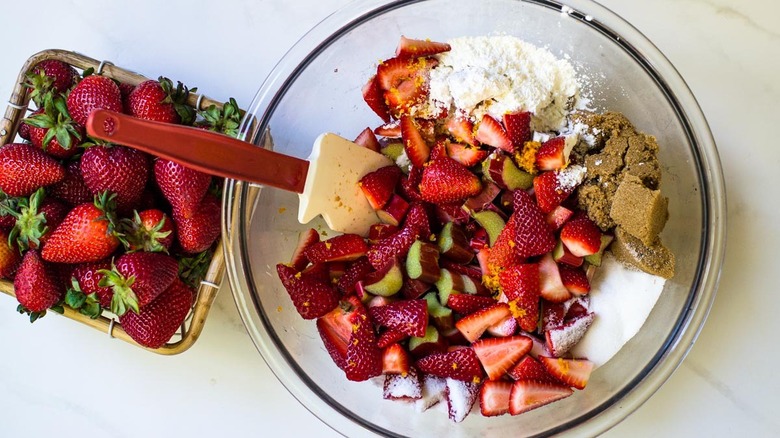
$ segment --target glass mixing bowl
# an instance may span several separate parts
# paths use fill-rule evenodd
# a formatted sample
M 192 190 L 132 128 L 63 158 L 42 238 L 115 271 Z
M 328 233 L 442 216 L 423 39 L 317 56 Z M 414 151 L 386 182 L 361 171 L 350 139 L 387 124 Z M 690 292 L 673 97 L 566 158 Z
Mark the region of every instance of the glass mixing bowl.
M 436 409 L 419 414 L 406 404 L 382 400 L 382 389 L 370 383 L 349 383 L 325 351 L 313 322 L 300 319 L 276 275 L 274 265 L 289 260 L 300 231 L 313 226 L 325 228 L 324 223 L 298 224 L 296 194 L 230 181 L 225 190 L 224 226 L 229 278 L 237 306 L 254 343 L 277 377 L 303 405 L 330 427 L 347 436 L 383 435 L 398 436 L 534 436 L 567 432 L 579 435 L 595 435 L 618 423 L 648 399 L 680 364 L 701 329 L 714 298 L 725 244 L 725 191 L 717 151 L 705 118 L 682 78 L 658 49 L 632 26 L 602 6 L 589 1 L 572 1 L 566 5 L 548 0 L 442 0 L 386 2 L 367 0 L 354 2 L 323 21 L 292 48 L 264 82 L 250 108 L 244 135 L 246 140 L 302 159 L 307 156 L 317 135 L 328 130 L 352 139 L 364 128 L 381 123 L 362 100 L 361 87 L 372 74 L 379 59 L 392 56 L 400 35 L 442 41 L 459 36 L 507 33 L 548 49 L 558 56 L 568 55 L 592 91 L 593 107 L 625 113 L 640 130 L 657 136 L 664 175 L 661 191 L 669 198 L 670 219 L 661 237 L 677 256 L 677 270 L 640 332 L 608 363 L 594 372 L 586 389 L 558 403 L 520 415 L 485 418 L 475 412 L 458 425 L 450 421 L 445 413 Z

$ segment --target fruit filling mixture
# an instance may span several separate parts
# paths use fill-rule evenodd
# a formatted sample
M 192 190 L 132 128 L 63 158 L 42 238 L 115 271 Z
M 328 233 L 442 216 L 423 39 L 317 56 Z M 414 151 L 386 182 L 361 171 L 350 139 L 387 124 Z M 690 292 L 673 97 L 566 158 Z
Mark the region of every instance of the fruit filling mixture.
M 660 175 L 655 138 L 637 132 L 624 116 L 612 113 L 600 114 L 575 109 L 581 89 L 571 65 L 548 52 L 510 36 L 459 38 L 446 43 L 401 38 L 395 56 L 380 63 L 362 91 L 365 102 L 385 124 L 362 131 L 354 142 L 390 157 L 397 164 L 375 170 L 362 178 L 359 185 L 379 217 L 368 236 L 345 234 L 323 240 L 314 228 L 302 233 L 290 262 L 277 264 L 278 275 L 301 317 L 314 320 L 328 353 L 350 381 L 382 379 L 385 399 L 411 401 L 422 411 L 445 399 L 451 420 L 461 422 L 477 400 L 483 416 L 516 415 L 567 397 L 586 386 L 592 370 L 607 361 L 638 331 L 674 268 L 674 257 L 658 238 L 667 218 L 667 201 L 659 192 Z

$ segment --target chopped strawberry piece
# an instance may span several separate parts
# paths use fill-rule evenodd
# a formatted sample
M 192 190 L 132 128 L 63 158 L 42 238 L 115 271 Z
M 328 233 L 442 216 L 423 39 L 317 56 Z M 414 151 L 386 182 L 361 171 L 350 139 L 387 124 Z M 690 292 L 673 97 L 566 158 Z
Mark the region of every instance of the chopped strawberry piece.
M 505 267 L 517 264 L 522 263 L 523 259 L 515 249 L 516 245 L 515 240 L 519 223 L 522 219 L 517 215 L 511 215 L 504 228 L 500 233 L 495 243 L 489 250 L 486 262 L 487 262 L 488 271 L 483 266 L 483 272 L 495 274 Z
M 530 126 L 532 113 L 528 112 L 516 112 L 514 113 L 506 113 L 503 117 L 503 122 L 508 136 L 517 151 L 521 150 L 525 142 L 532 140 L 532 131 Z
M 417 412 L 423 412 L 435 405 L 445 398 L 447 390 L 446 379 L 428 374 L 424 374 L 422 380 L 422 398 L 415 401 L 415 407 Z
M 422 198 L 419 192 L 419 185 L 422 179 L 423 167 L 415 166 L 411 166 L 409 170 L 409 174 L 401 177 L 401 181 L 398 185 L 398 193 L 410 202 L 418 201 L 422 201 Z
M 586 273 L 583 269 L 571 267 L 563 265 L 559 265 L 559 271 L 563 285 L 573 294 L 578 295 L 584 295 L 589 293 L 590 289 L 590 283 L 587 277 Z
M 301 275 L 292 267 L 282 264 L 277 264 L 277 271 L 278 275 L 289 295 L 298 313 L 305 319 L 311 319 L 318 318 L 328 313 L 338 305 L 340 295 L 336 289 L 329 281 L 310 275 Z
M 468 315 L 496 304 L 496 300 L 491 297 L 459 293 L 451 293 L 446 304 L 452 310 L 463 315 Z
M 398 231 L 398 226 L 385 223 L 378 223 L 372 225 L 369 229 L 369 233 L 367 239 L 369 244 L 373 244 L 384 238 L 389 236 Z
M 582 257 L 596 253 L 600 250 L 601 244 L 601 231 L 595 223 L 586 217 L 584 217 L 567 222 L 561 230 L 560 236 L 562 241 L 571 252 L 576 256 Z
M 363 87 L 362 90 L 363 99 L 374 112 L 385 122 L 390 122 L 391 119 L 384 99 L 383 92 L 379 87 L 377 80 L 376 81 L 377 76 L 373 75 Z
M 458 202 L 453 203 L 444 203 L 435 205 L 436 211 L 436 215 L 441 223 L 453 222 L 456 225 L 465 225 L 471 218 L 469 212 L 462 208 L 462 204 Z
M 434 144 L 433 148 L 431 148 L 431 152 L 428 160 L 435 160 L 441 157 L 447 157 L 448 155 L 447 150 L 447 146 L 448 140 L 443 139 L 439 138 Z
M 551 139 L 543 143 L 536 153 L 536 167 L 541 171 L 559 170 L 565 166 L 568 160 L 568 151 L 566 151 L 566 141 L 565 137 L 560 136 Z
M 382 222 L 397 227 L 403 220 L 407 212 L 410 205 L 403 197 L 397 194 L 393 193 L 389 200 L 383 208 L 377 211 L 377 215 Z
M 539 265 L 533 263 L 525 264 L 513 265 L 502 271 L 499 275 L 499 284 L 508 301 L 511 312 L 522 329 L 528 331 L 533 331 L 536 329 L 539 317 L 539 308 L 540 290 L 539 281 L 540 277 L 539 272 Z
M 573 216 L 573 211 L 565 207 L 559 205 L 546 215 L 546 222 L 550 225 L 553 230 L 558 230 Z
M 502 415 L 509 412 L 509 401 L 513 383 L 509 381 L 498 381 L 488 380 L 481 386 L 479 399 L 480 401 L 480 408 L 482 415 L 488 417 Z
M 429 40 L 424 40 L 412 39 L 402 36 L 396 50 L 396 57 L 416 57 L 433 55 L 451 50 L 451 46 L 447 43 L 436 42 Z
M 400 331 L 393 329 L 388 329 L 383 332 L 377 339 L 377 346 L 382 349 L 392 345 L 406 339 L 408 335 Z
M 466 200 L 462 207 L 463 210 L 474 211 L 480 211 L 493 208 L 493 202 L 497 196 L 501 193 L 502 189 L 492 182 L 488 181 L 484 181 L 482 191 L 477 195 Z
M 419 375 L 412 367 L 407 373 L 395 373 L 386 375 L 383 388 L 383 399 L 394 400 L 412 401 L 422 398 L 422 387 Z
M 560 382 L 547 372 L 546 368 L 536 359 L 530 355 L 526 355 L 513 367 L 506 373 L 514 380 L 530 380 L 542 382 L 559 384 Z
M 566 314 L 565 304 L 561 302 L 557 303 L 553 303 L 545 300 L 542 306 L 542 332 L 545 333 L 550 330 L 563 325 Z
M 514 241 L 515 245 L 515 250 L 520 257 L 529 257 L 543 254 L 549 252 L 555 247 L 556 241 L 552 231 L 546 222 L 543 214 L 528 193 L 522 190 L 517 190 L 515 193 L 515 209 L 511 216 L 517 216 L 516 232 Z
M 450 119 L 446 124 L 446 128 L 457 142 L 465 143 L 476 148 L 478 146 L 478 142 L 474 136 L 474 125 L 468 118 L 456 116 Z
M 376 136 L 372 130 L 368 126 L 358 135 L 354 141 L 354 143 L 376 152 L 381 152 L 381 146 Z
M 416 366 L 420 371 L 437 376 L 442 377 L 469 382 L 479 383 L 484 375 L 478 357 L 472 348 L 468 347 L 447 352 L 432 354 L 417 360 Z
M 551 354 L 555 357 L 560 357 L 564 355 L 580 341 L 587 331 L 594 319 L 594 314 L 588 312 L 588 314 L 566 321 L 563 325 L 550 329 L 545 332 L 546 345 Z
M 567 397 L 573 394 L 573 390 L 564 385 L 527 380 L 521 380 L 514 383 L 511 391 L 509 411 L 511 415 L 517 415 L 540 407 Z
M 445 259 L 441 259 L 440 262 L 441 267 L 449 270 L 454 273 L 465 275 L 472 279 L 474 282 L 479 283 L 482 281 L 482 273 L 481 269 L 477 266 L 457 263 L 453 261 Z
M 511 153 L 514 153 L 514 147 L 511 140 L 504 129 L 498 121 L 491 116 L 486 114 L 483 117 L 477 129 L 475 137 L 481 143 L 501 149 Z
M 574 296 L 564 304 L 568 307 L 565 314 L 565 319 L 572 319 L 580 317 L 586 315 L 589 311 L 590 301 L 589 296 L 586 295 L 582 296 Z
M 410 370 L 410 356 L 404 347 L 397 343 L 395 343 L 382 350 L 383 374 L 407 374 Z
M 495 380 L 500 378 L 526 354 L 532 348 L 532 341 L 528 338 L 524 336 L 512 336 L 508 337 L 486 338 L 476 341 L 472 346 L 480 361 L 487 375 L 490 380 Z
M 376 210 L 382 209 L 390 199 L 401 176 L 401 171 L 399 167 L 394 165 L 390 165 L 376 170 L 367 174 L 361 178 L 358 184 L 368 200 L 372 207 Z
M 554 303 L 558 303 L 563 302 L 571 298 L 571 294 L 563 284 L 561 279 L 558 265 L 553 259 L 551 254 L 547 252 L 539 261 L 540 283 L 540 293 L 543 298 Z
M 578 389 L 584 389 L 588 382 L 591 373 L 594 367 L 593 363 L 585 359 L 575 359 L 553 358 L 540 356 L 539 359 L 549 373 L 561 381 Z
M 466 144 L 456 143 L 447 143 L 447 155 L 464 166 L 467 167 L 471 167 L 479 163 L 488 156 L 488 151 L 480 149 L 480 148 Z
M 431 289 L 431 284 L 425 282 L 417 279 L 412 279 L 407 276 L 404 279 L 402 287 L 400 291 L 403 296 L 408 299 L 415 299 L 419 298 L 426 292 Z
M 497 303 L 492 306 L 468 315 L 456 322 L 456 327 L 469 342 L 474 342 L 491 326 L 501 321 L 506 317 L 511 315 L 510 309 L 508 305 L 504 303 Z
M 357 283 L 365 278 L 369 273 L 374 271 L 374 269 L 369 261 L 366 257 L 360 257 L 348 265 L 343 275 L 339 279 L 337 283 L 337 287 L 343 294 L 348 295 L 355 292 L 355 287 Z
M 395 57 L 384 61 L 377 67 L 377 79 L 378 85 L 384 92 L 384 98 L 392 114 L 399 116 L 407 114 L 413 105 L 425 99 L 428 89 L 428 70 L 436 65 L 437 61 L 432 58 L 407 58 Z
M 519 326 L 515 318 L 510 315 L 510 316 L 499 322 L 493 325 L 487 329 L 487 333 L 495 337 L 505 337 L 512 336 L 516 334 Z
M 430 226 L 428 216 L 424 206 L 419 203 L 413 203 L 408 210 L 406 219 L 403 228 L 394 234 L 383 239 L 370 247 L 366 254 L 371 265 L 376 269 L 380 269 L 388 264 L 389 261 L 396 257 L 405 257 L 415 240 L 422 236 L 430 236 Z
M 398 301 L 384 306 L 373 307 L 369 308 L 369 315 L 376 324 L 397 330 L 410 336 L 423 337 L 425 334 L 428 322 L 428 312 L 426 300 L 415 299 Z
M 317 263 L 339 261 L 350 261 L 355 260 L 365 255 L 368 249 L 368 246 L 362 237 L 356 234 L 343 234 L 324 241 L 315 243 L 309 246 L 305 253 L 312 263 Z
M 423 138 L 414 120 L 408 116 L 402 116 L 400 119 L 401 134 L 404 145 L 404 149 L 412 165 L 418 167 L 422 167 L 428 161 L 431 151 L 429 146 Z
M 573 192 L 575 187 L 566 185 L 559 184 L 557 172 L 552 171 L 548 172 L 544 172 L 534 178 L 533 185 L 537 203 L 542 212 L 546 214 L 551 212 L 558 206 Z
M 448 378 L 446 381 L 446 397 L 448 404 L 448 413 L 449 417 L 453 422 L 458 423 L 464 420 L 467 415 L 471 412 L 473 405 L 478 398 L 480 384 L 473 382 L 469 382 Z
M 302 271 L 309 264 L 310 260 L 306 257 L 305 252 L 311 245 L 320 241 L 319 233 L 314 229 L 309 229 L 300 233 L 298 243 L 291 258 L 290 265 L 297 271 Z
M 419 186 L 420 194 L 425 201 L 437 204 L 442 203 L 450 203 L 464 200 L 469 197 L 477 195 L 481 191 L 482 187 L 480 179 L 465 167 L 449 157 L 442 157 L 431 162 L 424 168 L 421 182 Z
M 400 122 L 396 120 L 396 121 L 386 123 L 375 128 L 373 132 L 377 135 L 387 138 L 401 138 L 402 134 L 400 126 Z

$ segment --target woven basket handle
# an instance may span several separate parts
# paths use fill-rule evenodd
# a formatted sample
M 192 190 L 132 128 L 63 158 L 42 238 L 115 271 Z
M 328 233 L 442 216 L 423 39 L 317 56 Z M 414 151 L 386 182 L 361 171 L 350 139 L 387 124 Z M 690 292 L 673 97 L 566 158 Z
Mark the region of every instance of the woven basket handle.
M 218 133 L 196 128 L 143 120 L 130 116 L 107 110 L 95 110 L 90 115 L 86 125 L 87 133 L 91 137 L 130 147 L 167 159 L 178 162 L 194 169 L 217 176 L 257 183 L 299 193 L 303 192 L 309 165 L 308 161 L 280 154 Z

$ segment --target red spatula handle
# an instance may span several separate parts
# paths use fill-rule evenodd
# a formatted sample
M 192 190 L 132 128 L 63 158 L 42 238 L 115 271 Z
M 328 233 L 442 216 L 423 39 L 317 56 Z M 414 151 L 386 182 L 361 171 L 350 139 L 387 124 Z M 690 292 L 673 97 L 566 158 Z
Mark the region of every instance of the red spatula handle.
M 303 193 L 309 163 L 308 161 L 284 155 L 217 133 L 195 128 L 143 120 L 107 110 L 95 110 L 90 114 L 86 127 L 88 136 L 141 150 L 151 154 L 177 162 L 197 170 L 214 175 L 262 184 L 298 193 Z

